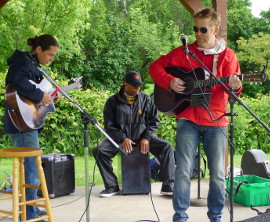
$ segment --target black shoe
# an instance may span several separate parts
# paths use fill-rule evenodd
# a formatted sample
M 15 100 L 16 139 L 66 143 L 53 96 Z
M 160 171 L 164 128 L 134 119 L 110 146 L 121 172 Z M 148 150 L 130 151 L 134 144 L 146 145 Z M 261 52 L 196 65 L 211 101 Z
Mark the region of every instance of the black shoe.
M 38 207 L 37 210 L 37 214 L 36 212 L 37 218 L 40 217 L 47 215 L 47 214 L 46 210 L 40 210 Z M 49 222 L 46 220 L 41 220 L 38 222 Z
M 37 209 L 36 216 L 37 218 L 47 215 L 47 214 L 46 210 L 40 210 L 38 207 Z M 43 220 L 38 221 L 41 222 L 47 222 L 49 221 Z M 19 221 L 21 221 L 21 214 L 19 217 Z
M 37 214 L 36 212 L 37 217 L 41 217 L 47 215 L 47 214 L 46 210 L 40 210 L 38 207 L 37 209 Z
M 119 193 L 120 191 L 119 187 L 117 186 L 113 187 L 111 187 L 104 190 L 100 192 L 100 196 L 103 197 L 110 197 L 114 195 Z
M 221 216 L 217 216 L 213 218 L 210 218 L 210 222 L 223 222 L 222 217 Z
M 161 192 L 160 193 L 164 195 L 172 196 L 173 194 L 173 190 L 174 182 L 172 181 L 164 181 L 162 184 Z
M 49 222 L 46 220 L 40 220 L 37 222 Z M 22 219 L 18 220 L 21 221 L 21 220 Z

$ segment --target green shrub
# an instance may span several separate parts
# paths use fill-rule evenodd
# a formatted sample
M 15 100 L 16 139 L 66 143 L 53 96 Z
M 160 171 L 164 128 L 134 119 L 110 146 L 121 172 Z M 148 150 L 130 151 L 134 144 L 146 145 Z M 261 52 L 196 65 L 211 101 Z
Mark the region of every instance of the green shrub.
M 235 108 L 235 112 L 238 113 L 238 117 L 234 119 L 235 127 L 235 152 L 242 155 L 244 151 L 252 149 L 259 149 L 269 154 L 270 150 L 270 139 L 269 132 L 242 106 L 236 103 Z M 270 123 L 269 116 L 270 105 L 269 100 L 269 96 L 263 96 L 257 99 L 251 98 L 242 98 L 242 100 L 251 111 L 262 121 L 269 127 Z
M 161 138 L 169 142 L 175 147 L 176 128 L 176 121 L 175 116 L 169 116 L 165 114 L 161 113 L 159 113 L 160 121 L 160 123 L 157 135 Z
M 99 124 L 103 122 L 103 107 L 106 100 L 109 96 L 109 92 L 107 91 L 100 92 L 96 90 L 85 89 L 87 90 L 74 90 L 69 93 L 70 97 L 83 109 L 81 110 L 77 109 L 74 104 L 65 98 L 61 100 L 57 105 L 57 113 L 51 114 L 48 117 L 44 125 L 44 129 L 40 136 L 41 147 L 45 149 L 49 153 L 53 152 L 62 153 L 73 153 L 76 155 L 83 155 L 84 149 L 84 130 L 87 130 L 89 136 L 88 140 L 90 149 L 96 145 L 97 141 L 102 139 L 103 137 L 99 132 L 99 131 L 86 117 L 87 114 L 93 121 L 97 121 L 98 124 L 102 129 L 103 125 Z M 94 138 L 98 138 L 95 140 Z
M 105 102 L 112 93 L 108 91 L 99 91 L 95 89 L 81 89 L 79 90 L 73 90 L 68 93 L 75 102 L 82 107 L 83 111 L 81 111 L 72 103 L 68 99 L 64 98 L 56 105 L 56 113 L 48 115 L 40 136 L 40 146 L 44 149 L 44 153 L 73 153 L 78 156 L 84 155 L 84 126 L 82 117 L 84 111 L 96 120 L 101 128 L 103 128 L 103 110 Z M 235 152 L 242 155 L 245 150 L 256 149 L 260 149 L 267 153 L 270 153 L 270 139 L 269 134 L 256 119 L 241 106 L 235 103 L 234 112 L 238 113 L 238 117 L 234 118 L 234 138 Z M 266 125 L 270 126 L 269 113 L 270 107 L 269 100 L 269 96 L 263 96 L 256 99 L 250 98 L 241 98 L 246 104 Z M 157 135 L 161 138 L 170 142 L 175 148 L 176 124 L 175 117 L 160 113 L 160 123 Z M 5 74 L 0 72 L 0 86 L 3 93 L 0 94 L 0 148 L 12 146 L 7 136 L 3 134 L 4 99 L 4 82 Z M 93 149 L 105 136 L 90 122 L 87 126 L 90 149 Z M 60 81 L 59 85 L 63 86 L 67 85 L 67 81 Z M 149 87 L 144 88 L 148 90 Z

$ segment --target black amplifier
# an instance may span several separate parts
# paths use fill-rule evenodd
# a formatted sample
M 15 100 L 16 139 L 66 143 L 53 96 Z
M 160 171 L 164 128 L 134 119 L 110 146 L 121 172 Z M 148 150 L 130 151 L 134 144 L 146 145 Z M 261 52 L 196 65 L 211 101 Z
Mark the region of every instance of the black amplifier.
M 67 195 L 74 192 L 75 190 L 75 179 L 74 158 L 74 154 L 62 154 L 50 153 L 52 154 L 41 155 L 42 164 L 46 180 L 46 181 L 49 197 L 52 198 L 59 196 Z M 38 196 L 42 196 L 42 194 L 41 190 L 38 190 Z

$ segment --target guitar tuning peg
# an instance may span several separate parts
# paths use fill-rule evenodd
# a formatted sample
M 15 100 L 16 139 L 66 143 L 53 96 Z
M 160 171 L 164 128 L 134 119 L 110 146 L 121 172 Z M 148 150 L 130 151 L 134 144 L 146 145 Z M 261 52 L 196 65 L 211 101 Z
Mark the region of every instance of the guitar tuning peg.
M 261 78 L 265 81 L 267 77 L 266 71 L 268 67 L 268 65 L 269 59 L 266 63 L 266 65 L 264 65 L 264 67 L 261 73 Z
M 265 73 L 268 67 L 268 60 L 266 64 L 267 65 L 263 65 L 264 67 L 262 72 Z

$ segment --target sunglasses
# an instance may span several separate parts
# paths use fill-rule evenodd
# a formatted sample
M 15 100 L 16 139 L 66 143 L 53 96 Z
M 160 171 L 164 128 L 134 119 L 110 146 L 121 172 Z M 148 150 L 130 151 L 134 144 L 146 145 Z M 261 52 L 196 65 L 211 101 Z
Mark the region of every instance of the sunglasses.
M 199 31 L 204 34 L 208 32 L 208 28 L 204 27 L 198 28 L 197 26 L 193 26 L 194 33 L 195 31 L 197 33 Z

